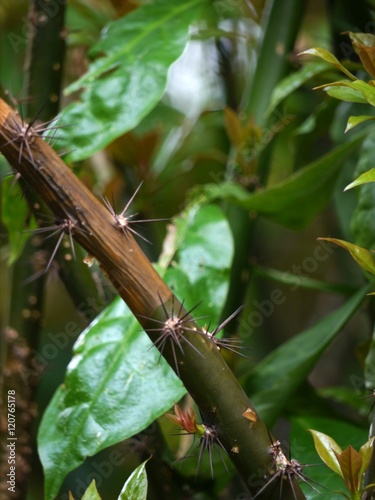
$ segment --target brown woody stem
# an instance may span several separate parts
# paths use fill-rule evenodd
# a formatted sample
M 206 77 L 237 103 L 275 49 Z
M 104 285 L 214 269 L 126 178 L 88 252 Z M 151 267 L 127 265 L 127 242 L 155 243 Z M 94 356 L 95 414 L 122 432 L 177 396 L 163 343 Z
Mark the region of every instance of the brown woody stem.
M 79 230 L 74 232 L 74 237 L 80 245 L 96 258 L 120 295 L 146 330 L 150 329 L 149 335 L 154 342 L 158 334 L 151 330 L 156 324 L 150 318 L 165 322 L 165 315 L 161 302 L 168 311 L 178 311 L 180 304 L 160 277 L 130 234 L 126 236 L 118 228 L 111 214 L 77 178 L 54 151 L 38 136 L 30 144 L 32 160 L 25 147 L 19 164 L 19 144 L 10 141 L 14 138 L 20 119 L 4 101 L 0 100 L 0 149 L 13 167 L 18 169 L 24 179 L 41 197 L 57 217 L 71 220 Z M 270 450 L 270 437 L 267 429 L 215 345 L 205 336 L 193 331 L 185 331 L 184 336 L 188 341 L 182 339 L 183 353 L 176 347 L 179 376 L 199 407 L 204 421 L 215 426 L 220 440 L 251 493 L 255 494 L 272 475 L 273 460 Z M 294 492 L 288 482 L 283 487 L 283 499 L 305 498 L 297 483 L 293 484 Z M 267 489 L 258 498 L 279 499 L 280 488 L 276 483 L 274 488 Z M 162 354 L 176 371 L 172 349 L 168 342 Z M 197 328 L 192 319 L 188 328 Z

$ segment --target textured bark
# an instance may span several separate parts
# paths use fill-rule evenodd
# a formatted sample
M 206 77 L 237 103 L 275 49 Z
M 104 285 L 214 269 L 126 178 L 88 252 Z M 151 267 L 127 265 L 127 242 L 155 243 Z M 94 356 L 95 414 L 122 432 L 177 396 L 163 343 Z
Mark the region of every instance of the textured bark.
M 155 328 L 154 319 L 165 321 L 165 314 L 161 302 L 168 311 L 179 311 L 180 304 L 152 266 L 131 235 L 126 235 L 118 228 L 112 215 L 77 178 L 74 174 L 45 142 L 39 136 L 30 141 L 31 155 L 24 147 L 21 160 L 18 165 L 20 143 L 12 141 L 20 124 L 20 119 L 5 102 L 0 100 L 0 149 L 11 164 L 19 170 L 25 182 L 40 195 L 56 217 L 69 220 L 73 226 L 73 236 L 81 246 L 97 259 L 102 269 L 121 296 L 146 330 Z M 177 371 L 185 386 L 199 407 L 204 422 L 215 427 L 220 440 L 251 493 L 255 493 L 272 475 L 273 460 L 270 448 L 270 438 L 267 428 L 261 420 L 238 382 L 226 364 L 216 346 L 204 335 L 188 330 L 181 341 L 184 353 L 176 349 L 178 364 L 176 368 L 172 350 L 168 342 L 163 354 L 171 366 Z M 294 484 L 294 494 L 288 481 L 283 481 L 282 499 L 305 498 L 298 486 Z M 277 479 L 274 488 L 270 488 L 257 498 L 279 498 L 280 490 Z M 154 342 L 159 333 L 149 330 L 149 335 Z M 188 325 L 190 329 L 197 328 L 192 318 Z

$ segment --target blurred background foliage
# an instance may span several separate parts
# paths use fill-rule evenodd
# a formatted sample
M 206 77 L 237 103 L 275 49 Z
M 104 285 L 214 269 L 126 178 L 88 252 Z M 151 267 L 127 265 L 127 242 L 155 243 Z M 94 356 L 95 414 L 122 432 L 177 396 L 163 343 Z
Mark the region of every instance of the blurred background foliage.
M 357 62 L 344 31 L 374 31 L 373 1 L 316 1 L 290 2 L 218 0 L 204 12 L 201 22 L 191 30 L 189 42 L 181 57 L 171 66 L 164 96 L 135 128 L 118 137 L 104 148 L 74 163 L 75 172 L 96 195 L 113 198 L 117 207 L 123 206 L 140 182 L 145 181 L 135 202 L 136 210 L 147 218 L 174 217 L 193 201 L 206 194 L 203 185 L 234 181 L 249 193 L 262 187 L 272 187 L 351 139 L 344 135 L 346 121 L 357 105 L 336 101 L 314 88 L 338 77 L 332 69 L 315 73 L 299 85 L 287 81 L 285 97 L 267 116 L 273 90 L 282 79 L 299 71 L 303 63 L 298 53 L 311 47 L 324 47 L 334 52 L 339 59 L 348 59 L 355 71 Z M 354 235 L 349 223 L 357 203 L 358 192 L 341 193 L 352 179 L 359 161 L 371 168 L 374 154 L 364 147 L 360 153 L 340 160 L 329 203 L 299 230 L 291 229 L 237 205 L 224 193 L 219 203 L 227 216 L 235 238 L 235 255 L 230 292 L 223 313 L 223 319 L 242 303 L 246 304 L 241 323 L 234 326 L 245 346 L 252 348 L 248 358 L 228 356 L 228 361 L 236 374 L 245 385 L 254 366 L 276 347 L 317 323 L 325 316 L 340 307 L 349 295 L 365 282 L 364 275 L 346 252 L 332 247 L 318 263 L 315 256 L 321 246 L 317 237 L 333 236 L 353 241 Z M 336 415 L 340 420 L 362 427 L 361 436 L 366 434 L 368 406 L 358 395 L 358 386 L 363 391 L 363 364 L 372 332 L 372 307 L 367 307 L 346 325 L 317 362 L 305 383 L 287 404 L 276 424 L 275 434 L 286 439 L 294 418 L 297 438 L 303 419 Z M 67 48 L 64 66 L 64 88 L 84 74 L 88 67 L 87 51 L 99 38 L 107 23 L 127 14 L 145 2 L 118 0 L 73 0 L 68 3 L 66 17 Z M 28 95 L 24 85 L 24 64 L 27 45 L 27 1 L 3 1 L 0 7 L 0 82 L 16 100 Z M 43 357 L 44 348 L 69 320 L 85 327 L 88 321 L 77 310 L 53 266 L 45 282 L 42 328 L 36 351 Z M 38 420 L 64 376 L 65 368 L 71 357 L 73 337 L 54 359 L 46 362 L 37 386 Z M 3 291 L 1 298 L 2 328 L 8 324 L 9 300 L 17 300 L 18 290 L 11 287 L 13 268 L 7 265 L 10 249 L 4 238 L 0 260 Z M 107 461 L 113 449 L 128 450 L 135 444 L 125 442 L 103 451 L 70 474 L 63 488 L 64 493 L 78 486 L 95 470 L 95 464 Z M 113 465 L 114 473 L 98 487 L 104 499 L 116 498 L 125 479 L 139 462 L 131 450 L 129 462 Z M 153 262 L 158 259 L 167 230 L 167 222 L 150 225 L 145 235 L 154 245 L 144 245 L 144 250 Z M 42 499 L 42 473 L 38 457 L 34 452 L 27 499 Z M 205 498 L 230 498 L 231 486 L 220 484 L 209 489 L 207 481 Z M 275 288 L 286 298 L 281 303 L 269 305 Z M 6 161 L 0 156 L 0 172 L 4 176 L 10 171 Z M 63 96 L 62 109 L 73 102 L 77 95 Z M 185 460 L 183 475 L 189 476 L 195 466 Z M 278 3 L 279 19 L 266 18 Z M 286 274 L 303 277 L 292 284 L 287 282 Z M 251 315 L 263 307 L 268 310 L 260 316 Z M 335 284 L 337 288 L 326 291 L 325 283 Z M 168 437 L 172 448 L 177 446 L 175 437 Z M 22 254 L 14 266 L 25 265 Z M 266 20 L 277 23 L 279 30 L 268 25 Z M 169 425 L 163 418 L 163 427 L 171 432 Z M 104 286 L 97 269 L 96 280 Z M 367 241 L 375 241 L 371 231 Z M 32 433 L 39 427 L 37 419 Z

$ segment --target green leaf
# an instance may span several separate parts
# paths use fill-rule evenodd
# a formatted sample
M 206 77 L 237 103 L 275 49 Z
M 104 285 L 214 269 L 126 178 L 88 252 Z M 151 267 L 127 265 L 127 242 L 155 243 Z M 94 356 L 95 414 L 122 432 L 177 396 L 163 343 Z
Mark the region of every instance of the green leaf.
M 149 459 L 146 460 L 136 468 L 126 482 L 119 496 L 118 500 L 147 500 L 147 493 L 148 485 L 147 476 L 145 468 L 146 464 Z
M 73 358 L 68 367 L 64 383 L 58 390 L 43 417 L 38 436 L 39 451 L 46 478 L 46 500 L 54 498 L 67 474 L 83 462 L 86 456 L 91 456 L 102 449 L 125 439 L 141 431 L 168 409 L 186 393 L 180 381 L 158 352 L 124 303 L 117 298 L 79 337 L 73 349 Z M 229 226 L 220 207 L 207 205 L 203 207 L 194 207 L 184 212 L 176 221 L 178 234 L 174 267 L 167 270 L 165 278 L 181 300 L 185 299 L 188 308 L 195 306 L 201 293 L 206 297 L 198 313 L 209 314 L 211 320 L 218 321 L 225 302 L 229 284 L 229 272 L 233 256 L 233 242 Z
M 10 252 L 8 263 L 10 265 L 17 261 L 20 256 L 27 241 L 30 237 L 30 233 L 26 233 L 25 230 L 31 230 L 37 227 L 34 217 L 30 217 L 30 211 L 26 201 L 17 182 L 15 185 L 13 177 L 5 177 L 2 181 L 2 220 L 7 229 L 9 238 Z
M 375 263 L 374 259 L 373 254 L 366 249 L 342 240 L 334 238 L 317 238 L 320 240 L 328 241 L 336 244 L 340 246 L 349 252 L 355 261 L 363 268 L 371 274 L 375 274 Z
M 81 101 L 73 103 L 63 110 L 60 116 L 61 123 L 70 125 L 59 130 L 59 148 L 71 151 L 66 161 L 75 161 L 84 159 L 103 148 L 125 132 L 134 128 L 155 106 L 161 98 L 166 86 L 168 71 L 173 62 L 182 54 L 188 40 L 189 27 L 199 16 L 200 8 L 207 4 L 207 0 L 187 0 L 183 2 L 175 0 L 155 0 L 154 2 L 145 4 L 124 17 L 109 23 L 103 31 L 101 40 L 93 46 L 89 53 L 90 58 L 94 59 L 85 75 L 66 89 L 65 93 L 69 94 L 83 88 Z
M 290 441 L 292 444 L 291 452 L 293 457 L 303 464 L 321 464 L 321 463 L 312 442 L 311 436 L 308 430 L 312 428 L 326 434 L 339 443 L 344 442 L 345 446 L 349 442 L 358 450 L 366 439 L 368 430 L 364 427 L 359 427 L 342 420 L 327 418 L 308 416 L 291 419 L 291 426 Z M 307 485 L 301 482 L 300 485 L 304 492 L 307 500 L 338 500 L 343 497 L 337 492 L 344 489 L 342 477 L 331 471 L 324 466 L 305 467 L 303 472 L 309 477 L 323 486 L 315 485 L 322 492 L 318 495 Z M 293 449 L 293 443 L 297 444 Z M 323 488 L 324 486 L 328 491 Z
M 371 437 L 366 443 L 362 445 L 359 451 L 359 453 L 362 459 L 362 466 L 360 471 L 359 472 L 359 476 L 362 477 L 362 476 L 365 472 L 369 466 L 373 452 L 374 447 L 374 443 L 375 437 Z
M 359 103 L 367 103 L 367 101 L 363 95 L 358 91 L 345 85 L 343 85 L 339 82 L 333 83 L 318 87 L 317 88 L 321 88 L 330 96 L 337 99 L 348 102 Z
M 352 188 L 362 184 L 373 182 L 375 182 L 375 169 L 373 168 L 368 171 L 362 174 L 355 180 L 347 186 L 345 187 L 344 191 L 346 191 Z
M 273 221 L 292 229 L 304 229 L 312 220 L 326 205 L 330 199 L 333 187 L 336 180 L 338 171 L 348 156 L 358 149 L 366 135 L 365 131 L 356 136 L 349 142 L 345 143 L 297 172 L 281 183 L 258 191 L 254 194 L 249 193 L 239 185 L 229 182 L 217 184 L 207 184 L 192 192 L 193 199 L 202 199 L 208 201 L 216 199 L 225 199 L 264 216 Z
M 323 48 L 311 48 L 300 53 L 299 55 L 312 55 L 320 58 L 332 65 L 342 72 L 352 80 L 356 80 L 356 77 L 345 68 L 338 60 L 334 55 L 327 50 Z
M 342 450 L 333 438 L 323 433 L 310 429 L 309 430 L 313 436 L 313 437 L 316 450 L 323 462 L 332 470 L 343 478 L 343 474 L 341 469 L 339 463 L 336 453 L 341 454 Z
M 371 286 L 367 286 L 362 288 L 337 310 L 329 314 L 314 326 L 302 332 L 273 351 L 255 367 L 246 383 L 245 389 L 248 393 L 253 394 L 252 401 L 263 419 L 269 423 L 274 421 L 288 403 L 290 398 L 306 378 L 325 349 L 341 330 L 362 303 Z
M 101 498 L 98 492 L 96 487 L 95 480 L 92 480 L 92 481 L 82 497 L 82 500 L 101 500 Z
M 358 125 L 367 121 L 371 120 L 375 120 L 375 116 L 366 115 L 362 115 L 360 116 L 353 116 L 349 117 L 345 131 L 346 132 L 350 131 L 351 130 Z
M 185 389 L 172 370 L 154 347 L 128 308 L 120 299 L 116 299 L 79 337 L 73 349 L 73 357 L 67 369 L 64 384 L 58 390 L 47 408 L 40 425 L 38 438 L 39 452 L 45 473 L 45 495 L 47 500 L 55 497 L 66 475 L 82 463 L 86 458 L 111 445 L 128 438 L 143 430 L 172 406 L 173 402 L 179 400 L 185 393 Z
M 284 99 L 298 88 L 315 76 L 325 71 L 331 67 L 331 65 L 321 61 L 306 64 L 302 68 L 286 77 L 278 83 L 272 93 L 269 106 L 266 112 L 267 116 L 271 115 L 275 109 Z

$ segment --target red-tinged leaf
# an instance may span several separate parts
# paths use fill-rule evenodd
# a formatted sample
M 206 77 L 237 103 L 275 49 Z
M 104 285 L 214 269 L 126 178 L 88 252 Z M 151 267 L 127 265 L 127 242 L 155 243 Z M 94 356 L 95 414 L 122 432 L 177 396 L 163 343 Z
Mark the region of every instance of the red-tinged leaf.
M 375 274 L 375 262 L 372 253 L 365 249 L 359 246 L 346 242 L 346 241 L 334 238 L 318 238 L 319 240 L 323 240 L 332 242 L 342 247 L 348 251 L 356 262 L 364 269 L 372 274 Z
M 360 454 L 350 445 L 341 453 L 336 454 L 343 476 L 345 482 L 349 491 L 353 494 L 359 491 L 360 485 L 361 487 L 362 478 L 359 474 L 361 470 L 362 464 L 362 458 Z
M 225 113 L 225 125 L 228 136 L 231 142 L 236 148 L 240 148 L 243 144 L 245 133 L 244 128 L 238 116 L 232 108 L 226 107 L 224 111 Z
M 360 176 L 347 186 L 345 187 L 344 191 L 346 191 L 352 188 L 366 183 L 375 182 L 375 168 L 373 168 L 368 171 L 360 175 Z
M 362 466 L 359 474 L 360 474 L 361 478 L 362 476 L 369 466 L 373 452 L 374 443 L 375 437 L 371 437 L 365 444 L 360 447 L 359 453 L 362 459 Z
M 309 429 L 313 437 L 316 450 L 322 461 L 332 470 L 343 478 L 343 474 L 341 469 L 337 458 L 337 454 L 339 454 L 343 451 L 341 449 L 334 439 L 327 435 L 318 431 L 313 430 Z
M 327 50 L 322 48 L 311 48 L 299 54 L 300 55 L 310 55 L 318 57 L 331 64 L 351 79 L 356 81 L 356 77 L 342 65 L 334 55 Z
M 366 71 L 373 77 L 375 77 L 375 36 L 369 33 L 359 33 L 347 32 L 350 38 L 355 51 L 358 55 Z

